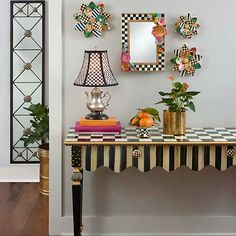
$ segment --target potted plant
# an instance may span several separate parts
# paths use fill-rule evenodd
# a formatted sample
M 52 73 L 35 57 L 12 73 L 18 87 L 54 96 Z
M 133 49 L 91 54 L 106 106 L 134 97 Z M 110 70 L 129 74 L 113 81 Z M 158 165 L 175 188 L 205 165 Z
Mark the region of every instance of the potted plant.
M 49 108 L 43 105 L 38 103 L 39 104 L 33 104 L 28 107 L 29 108 L 23 108 L 29 111 L 30 111 L 30 116 L 32 116 L 32 119 L 30 121 L 32 125 L 32 126 L 29 130 L 28 128 L 26 133 L 25 131 L 21 140 L 24 141 L 24 146 L 26 147 L 30 144 L 37 142 L 41 142 L 41 145 L 39 145 L 38 156 L 39 154 L 40 164 L 40 193 L 47 195 L 49 194 Z
M 162 97 L 162 101 L 155 103 L 158 104 L 165 104 L 168 108 L 168 110 L 164 110 L 163 113 L 163 133 L 168 134 L 182 135 L 185 134 L 186 130 L 186 111 L 190 109 L 191 110 L 195 112 L 195 106 L 193 102 L 193 97 L 197 95 L 201 92 L 195 91 L 188 91 L 189 87 L 190 86 L 186 83 L 177 82 L 174 77 L 170 76 L 169 78 L 172 82 L 172 88 L 170 92 L 166 92 L 160 91 L 159 93 Z

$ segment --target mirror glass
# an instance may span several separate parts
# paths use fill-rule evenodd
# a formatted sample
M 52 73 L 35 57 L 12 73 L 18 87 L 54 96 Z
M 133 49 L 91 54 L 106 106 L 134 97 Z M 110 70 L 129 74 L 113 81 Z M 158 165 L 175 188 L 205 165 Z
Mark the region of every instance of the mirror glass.
M 135 63 L 156 63 L 157 59 L 156 48 L 155 39 L 152 34 L 152 29 L 154 25 L 153 22 L 132 22 L 132 20 L 129 24 L 130 37 L 129 38 L 129 45 L 130 51 L 131 61 Z

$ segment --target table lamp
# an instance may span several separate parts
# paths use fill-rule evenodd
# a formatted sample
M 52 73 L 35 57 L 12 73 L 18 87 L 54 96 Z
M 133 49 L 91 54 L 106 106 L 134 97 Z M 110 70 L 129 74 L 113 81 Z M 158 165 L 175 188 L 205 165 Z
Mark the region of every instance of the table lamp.
M 108 92 L 104 93 L 97 87 L 105 87 L 119 85 L 115 78 L 111 70 L 108 58 L 107 50 L 98 51 L 100 50 L 95 50 L 93 51 L 84 51 L 84 57 L 83 64 L 80 72 L 74 84 L 74 85 L 78 86 L 87 87 L 95 87 L 91 92 L 91 100 L 88 92 L 84 92 L 87 96 L 87 107 L 91 113 L 84 118 L 91 120 L 103 120 L 108 119 L 107 115 L 102 112 L 108 107 L 111 96 Z M 104 105 L 103 98 L 107 97 L 106 105 L 105 103 Z

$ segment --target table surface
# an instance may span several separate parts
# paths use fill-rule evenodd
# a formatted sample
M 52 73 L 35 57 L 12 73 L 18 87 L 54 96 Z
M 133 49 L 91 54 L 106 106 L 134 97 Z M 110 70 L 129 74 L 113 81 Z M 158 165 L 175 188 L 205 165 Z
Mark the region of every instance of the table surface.
M 132 145 L 225 145 L 236 145 L 236 128 L 186 128 L 186 134 L 181 136 L 169 135 L 163 134 L 161 128 L 149 128 L 148 130 L 151 138 L 140 138 L 137 136 L 140 131 L 138 129 L 131 127 L 127 128 L 122 128 L 121 134 L 112 135 L 110 134 L 97 134 L 93 135 L 89 134 L 80 134 L 75 132 L 74 128 L 70 128 L 66 137 L 64 144 L 69 146 L 74 145 Z

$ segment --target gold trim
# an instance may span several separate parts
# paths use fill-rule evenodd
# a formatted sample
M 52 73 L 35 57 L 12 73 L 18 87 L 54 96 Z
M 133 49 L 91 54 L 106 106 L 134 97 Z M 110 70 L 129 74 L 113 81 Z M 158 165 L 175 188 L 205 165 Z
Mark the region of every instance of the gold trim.
M 225 141 L 219 142 L 185 142 L 187 141 L 179 142 L 127 142 L 112 141 L 108 142 L 101 141 L 97 142 L 88 142 L 82 141 L 84 142 L 74 141 L 64 141 L 64 145 L 68 146 L 79 145 L 84 146 L 91 145 L 132 145 L 130 146 L 137 145 L 159 145 L 163 146 L 168 145 L 174 145 L 172 146 L 179 145 L 185 145 L 189 146 L 194 145 L 204 145 L 202 146 L 209 145 L 214 145 L 212 146 L 219 145 L 236 145 L 236 141 L 234 142 L 230 141 L 230 142 Z
M 49 191 L 44 191 L 40 190 L 40 194 L 41 194 L 45 196 L 49 196 Z
M 73 174 L 75 172 L 79 172 L 83 171 L 83 168 L 81 167 L 73 167 Z
M 49 177 L 48 177 L 41 175 L 40 174 L 40 178 L 44 178 L 43 179 L 49 180 Z

